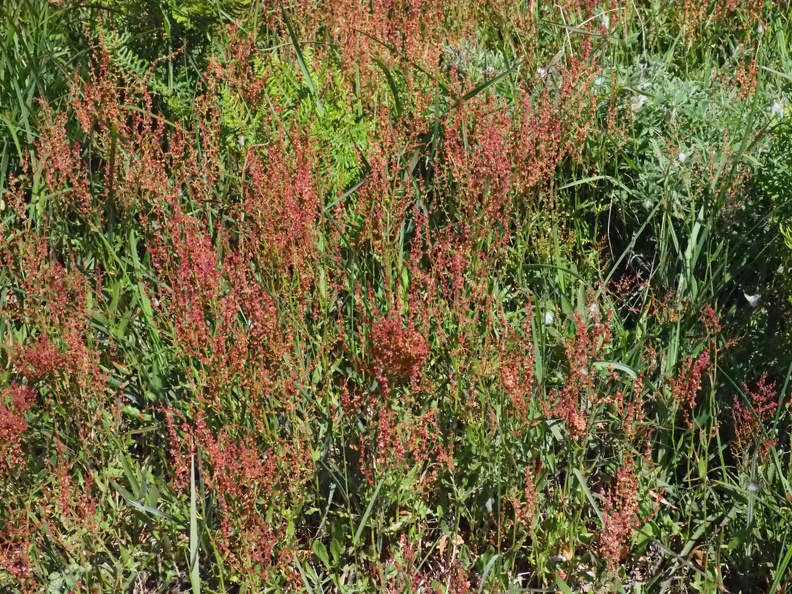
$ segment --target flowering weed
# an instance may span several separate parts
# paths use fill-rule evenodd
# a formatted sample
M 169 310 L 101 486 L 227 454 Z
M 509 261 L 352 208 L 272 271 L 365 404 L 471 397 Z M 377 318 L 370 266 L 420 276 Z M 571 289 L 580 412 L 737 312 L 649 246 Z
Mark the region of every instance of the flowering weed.
M 757 591 L 782 588 L 789 570 L 789 304 L 789 125 L 783 108 L 789 91 L 788 19 L 779 3 L 729 0 L 661 3 L 575 0 L 487 4 L 458 0 L 227 2 L 116 1 L 99 4 L 14 0 L 2 21 L 0 84 L 0 590 L 59 592 L 288 592 Z

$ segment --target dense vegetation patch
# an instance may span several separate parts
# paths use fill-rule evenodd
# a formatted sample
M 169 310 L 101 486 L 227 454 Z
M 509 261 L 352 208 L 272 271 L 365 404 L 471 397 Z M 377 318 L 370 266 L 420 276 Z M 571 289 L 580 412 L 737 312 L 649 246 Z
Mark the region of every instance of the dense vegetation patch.
M 0 9 L 0 463 L 0 590 L 14 592 L 520 592 L 784 592 L 792 568 L 792 502 L 790 440 L 792 181 L 790 18 L 787 3 L 757 0 L 361 1 L 7 0 Z

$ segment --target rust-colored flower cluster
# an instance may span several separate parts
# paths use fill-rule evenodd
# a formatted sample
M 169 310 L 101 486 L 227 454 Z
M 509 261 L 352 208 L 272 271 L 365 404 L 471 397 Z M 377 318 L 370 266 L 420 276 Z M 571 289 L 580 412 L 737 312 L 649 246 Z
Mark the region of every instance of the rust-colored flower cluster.
M 774 417 L 778 406 L 778 401 L 775 383 L 769 382 L 765 373 L 756 383 L 753 390 L 746 385 L 744 389 L 748 402 L 735 397 L 732 415 L 735 434 L 735 441 L 738 451 L 745 452 L 753 446 L 757 447 L 760 455 L 765 456 L 777 441 L 769 436 L 768 437 L 766 423 Z
M 605 494 L 605 503 L 603 511 L 603 519 L 604 525 L 599 537 L 599 545 L 602 556 L 605 560 L 610 571 L 615 571 L 626 556 L 628 542 L 634 531 L 639 518 L 638 489 L 638 482 L 633 462 L 627 459 L 620 468 L 617 474 L 615 486 Z
M 12 384 L 5 390 L 0 401 L 0 473 L 23 466 L 25 462 L 20 440 L 28 427 L 25 414 L 32 404 L 35 398 L 35 392 L 29 387 L 22 385 Z
M 708 352 L 704 351 L 696 358 L 689 358 L 684 361 L 677 376 L 668 380 L 671 390 L 672 399 L 681 410 L 686 424 L 691 427 L 690 415 L 695 406 L 697 395 L 701 388 L 702 376 L 710 367 L 710 358 Z
M 371 330 L 372 353 L 375 361 L 376 371 L 385 391 L 391 382 L 410 382 L 415 383 L 418 379 L 429 355 L 429 347 L 426 338 L 412 325 L 405 326 L 399 316 L 387 316 L 374 320 Z

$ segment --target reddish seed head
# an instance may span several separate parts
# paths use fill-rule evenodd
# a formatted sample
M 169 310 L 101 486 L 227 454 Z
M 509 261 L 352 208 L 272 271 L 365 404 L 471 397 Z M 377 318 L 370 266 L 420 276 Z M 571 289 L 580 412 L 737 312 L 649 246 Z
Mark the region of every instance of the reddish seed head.
M 617 569 L 623 558 L 629 539 L 632 535 L 639 519 L 639 506 L 637 497 L 638 489 L 638 482 L 632 460 L 627 460 L 622 465 L 617 474 L 615 487 L 606 493 L 603 514 L 604 526 L 599 538 L 600 551 L 607 564 L 609 571 L 613 571 Z
M 37 381 L 43 379 L 61 369 L 65 366 L 65 358 L 61 353 L 57 346 L 50 341 L 48 337 L 44 335 L 35 343 L 25 348 L 21 349 L 15 357 L 15 361 L 21 373 L 25 375 L 30 381 Z
M 377 320 L 372 324 L 371 337 L 373 345 L 373 355 L 377 365 L 389 379 L 400 382 L 417 381 L 429 355 L 429 348 L 427 340 L 414 328 L 409 326 L 405 328 L 401 321 L 398 317 L 385 317 Z
M 24 415 L 35 399 L 35 392 L 29 387 L 12 383 L 0 397 L 0 472 L 23 466 L 25 462 L 20 440 L 28 426 Z
M 701 387 L 702 374 L 710 367 L 710 361 L 709 354 L 705 351 L 696 359 L 689 358 L 683 363 L 679 372 L 675 378 L 670 378 L 669 383 L 671 390 L 673 399 L 681 409 L 683 413 L 684 419 L 688 426 L 692 426 L 690 419 L 690 414 L 694 407 L 697 394 Z
M 774 417 L 778 403 L 775 383 L 767 383 L 767 374 L 763 374 L 752 391 L 746 384 L 744 389 L 750 403 L 750 406 L 742 400 L 735 397 L 732 415 L 736 437 L 735 442 L 739 451 L 746 452 L 751 446 L 756 445 L 759 449 L 760 454 L 764 457 L 776 441 L 765 437 L 765 429 L 763 425 Z

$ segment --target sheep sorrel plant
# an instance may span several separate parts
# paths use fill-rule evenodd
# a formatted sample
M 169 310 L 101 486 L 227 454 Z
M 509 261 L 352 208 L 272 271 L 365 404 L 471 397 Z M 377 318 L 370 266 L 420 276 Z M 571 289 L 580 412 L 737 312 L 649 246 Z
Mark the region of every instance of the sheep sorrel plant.
M 0 9 L 0 151 L 0 591 L 64 593 L 427 592 L 786 592 L 792 585 L 792 455 L 790 443 L 792 185 L 790 117 L 792 15 L 785 3 L 766 0 L 662 1 L 285 0 L 281 2 L 118 0 L 91 3 L 25 0 Z

